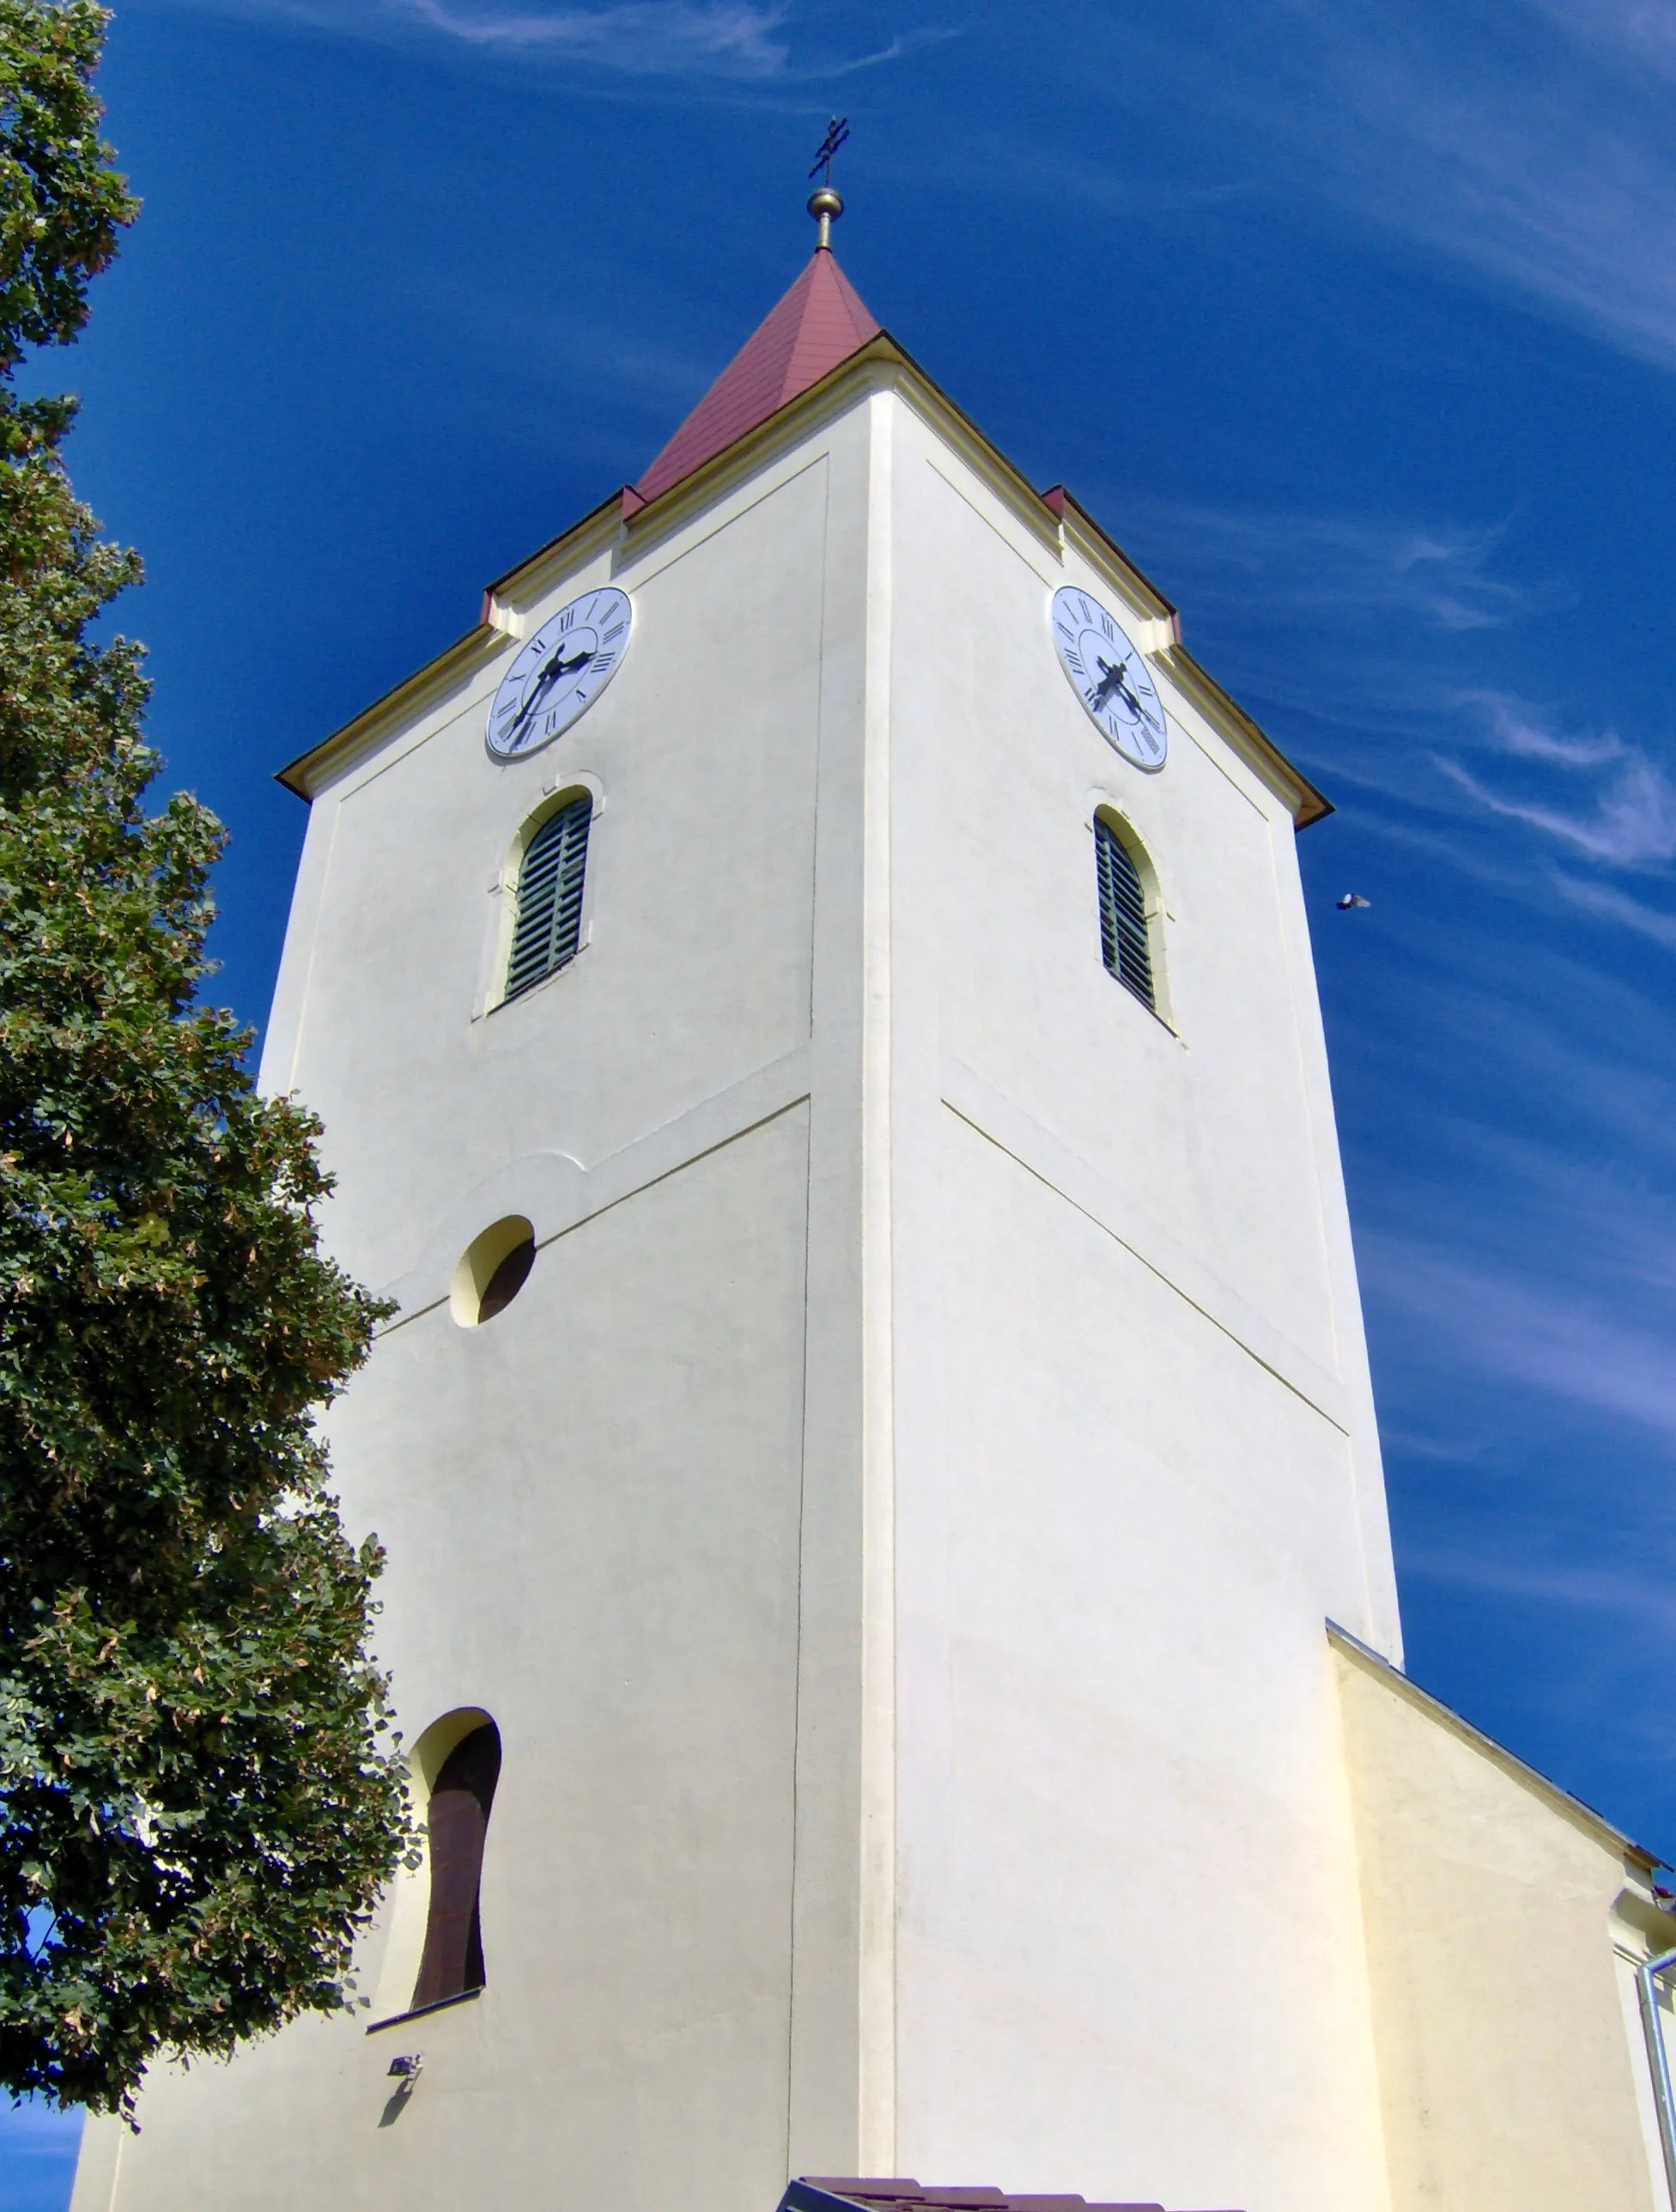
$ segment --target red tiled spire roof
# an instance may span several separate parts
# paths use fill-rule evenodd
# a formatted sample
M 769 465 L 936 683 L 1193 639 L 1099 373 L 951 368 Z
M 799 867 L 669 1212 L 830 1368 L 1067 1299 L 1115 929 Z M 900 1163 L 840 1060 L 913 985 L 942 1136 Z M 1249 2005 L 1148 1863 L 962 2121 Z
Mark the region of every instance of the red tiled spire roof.
M 879 332 L 879 325 L 840 270 L 830 249 L 823 246 L 650 465 L 634 489 L 643 502 L 655 498 L 796 398 Z

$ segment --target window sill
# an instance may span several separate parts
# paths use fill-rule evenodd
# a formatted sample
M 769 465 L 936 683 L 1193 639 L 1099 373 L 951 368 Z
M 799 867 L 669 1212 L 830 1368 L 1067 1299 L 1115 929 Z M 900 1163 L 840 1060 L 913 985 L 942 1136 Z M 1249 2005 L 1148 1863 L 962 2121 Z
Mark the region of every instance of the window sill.
M 588 949 L 591 935 L 591 923 L 585 926 L 576 949 L 562 963 L 537 978 L 514 994 L 500 995 L 484 1007 L 483 1018 L 487 1018 L 513 1006 L 520 1005 L 553 987 L 574 970 L 583 953 Z
M 434 2001 L 428 2004 L 391 2015 L 370 2024 L 364 2032 L 369 2035 L 387 2028 L 423 2018 L 442 2010 L 479 1998 L 483 1993 L 483 1984 Z

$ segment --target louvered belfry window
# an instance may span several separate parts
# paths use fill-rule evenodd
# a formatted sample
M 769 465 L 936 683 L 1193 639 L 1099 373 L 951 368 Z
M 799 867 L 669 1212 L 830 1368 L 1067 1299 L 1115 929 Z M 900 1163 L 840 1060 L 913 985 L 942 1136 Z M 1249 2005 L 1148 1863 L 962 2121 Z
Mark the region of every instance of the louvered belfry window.
M 1104 819 L 1096 817 L 1094 825 L 1102 947 L 1105 967 L 1151 1011 L 1157 1011 L 1150 940 L 1143 886 L 1133 860 L 1118 835 Z
M 525 852 L 519 878 L 517 916 L 504 995 L 510 999 L 570 962 L 579 949 L 586 856 L 592 801 L 586 793 L 560 809 L 541 825 Z

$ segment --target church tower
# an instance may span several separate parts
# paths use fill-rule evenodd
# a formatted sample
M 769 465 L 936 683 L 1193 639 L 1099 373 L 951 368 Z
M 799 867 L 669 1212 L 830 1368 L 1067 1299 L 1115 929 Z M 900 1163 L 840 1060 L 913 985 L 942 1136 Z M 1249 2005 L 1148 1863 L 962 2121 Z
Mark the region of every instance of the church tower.
M 568 2212 L 771 2212 L 790 2173 L 919 2175 L 1255 2212 L 1384 2212 L 1390 2206 L 1350 1786 L 1326 1621 L 1393 1660 L 1399 1634 L 1378 1450 L 1295 838 L 1327 805 L 1187 652 L 1175 609 L 1067 492 L 1034 489 L 874 319 L 838 268 L 821 194 L 821 241 L 800 277 L 643 476 L 490 587 L 477 628 L 285 773 L 312 808 L 263 1072 L 325 1117 L 331 1249 L 400 1307 L 330 1425 L 346 1522 L 386 1546 L 380 1654 L 392 1671 L 431 1856 L 389 1897 L 360 1968 L 366 2013 L 301 2023 L 224 2068 L 157 2073 L 134 2138 L 91 2131 L 77 2212 L 394 2212 L 473 2203 Z

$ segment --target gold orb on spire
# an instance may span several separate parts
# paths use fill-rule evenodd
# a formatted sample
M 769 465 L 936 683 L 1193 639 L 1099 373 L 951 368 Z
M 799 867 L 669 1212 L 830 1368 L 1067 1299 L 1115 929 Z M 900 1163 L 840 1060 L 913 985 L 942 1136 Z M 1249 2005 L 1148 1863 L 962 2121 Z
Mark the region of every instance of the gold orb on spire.
M 807 202 L 808 213 L 818 222 L 817 250 L 830 248 L 830 223 L 842 214 L 845 204 L 838 191 L 829 184 L 823 184 L 811 194 Z

